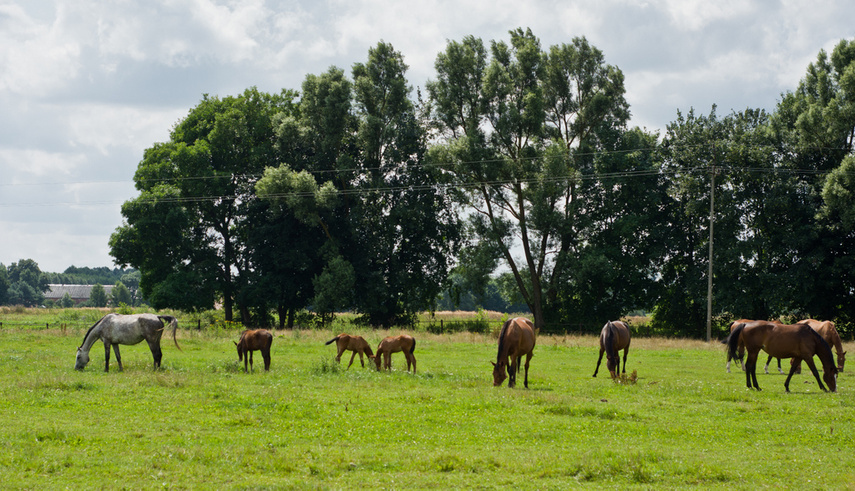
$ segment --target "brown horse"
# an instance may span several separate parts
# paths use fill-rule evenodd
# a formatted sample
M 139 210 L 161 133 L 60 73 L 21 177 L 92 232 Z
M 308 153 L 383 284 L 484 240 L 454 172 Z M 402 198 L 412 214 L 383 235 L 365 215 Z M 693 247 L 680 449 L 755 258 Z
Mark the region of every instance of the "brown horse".
M 359 354 L 362 367 L 364 368 L 363 352 L 369 357 L 373 355 L 373 351 L 365 340 L 360 336 L 353 336 L 343 333 L 326 342 L 325 346 L 335 342 L 337 347 L 338 352 L 335 360 L 340 363 L 341 357 L 345 350 L 349 350 L 353 352 L 349 363 L 347 369 L 349 369 L 353 362 L 357 353 Z
M 596 367 L 593 377 L 596 377 L 605 351 L 607 358 L 607 367 L 613 379 L 619 376 L 617 372 L 620 368 L 620 359 L 619 350 L 624 349 L 623 366 L 622 373 L 626 373 L 626 361 L 630 344 L 630 332 L 626 324 L 620 321 L 610 321 L 602 328 L 599 340 L 600 348 L 598 361 Z
M 793 363 L 784 385 L 787 392 L 789 392 L 789 382 L 798 364 L 803 360 L 811 370 L 822 390 L 826 391 L 813 360 L 814 355 L 819 357 L 824 370 L 823 378 L 831 391 L 836 393 L 837 368 L 834 364 L 831 350 L 827 342 L 815 331 L 806 324 L 785 325 L 762 321 L 738 325 L 725 340 L 729 350 L 735 358 L 738 345 L 741 338 L 748 355 L 745 363 L 746 387 L 760 390 L 756 377 L 756 364 L 758 355 L 761 348 L 772 356 L 779 358 L 793 358 Z
M 735 359 L 737 364 L 739 365 L 744 372 L 745 368 L 743 363 L 744 351 L 744 346 L 742 341 L 740 338 L 737 353 L 738 351 L 738 356 L 732 357 L 730 351 L 727 351 L 727 360 L 726 367 L 727 373 L 731 373 L 730 368 L 731 359 Z M 731 332 L 740 324 L 746 324 L 759 321 L 748 319 L 740 319 L 733 322 L 730 327 Z M 768 368 L 773 357 L 770 354 L 764 367 L 765 373 L 769 373 Z M 781 366 L 781 359 L 778 357 L 777 362 L 779 373 L 783 374 Z M 769 321 L 776 324 L 781 324 L 779 321 Z M 727 341 L 723 341 L 724 344 Z
M 264 360 L 265 367 L 265 371 L 269 371 L 271 357 L 270 356 L 270 349 L 272 344 L 273 338 L 272 334 L 267 329 L 259 329 L 255 330 L 246 330 L 241 333 L 240 341 L 235 343 L 239 357 L 239 361 L 243 361 L 245 365 L 245 373 L 252 369 L 253 361 L 252 356 L 252 352 L 256 350 L 260 350 Z M 249 370 L 247 368 L 248 363 Z
M 391 354 L 397 352 L 403 352 L 407 361 L 407 371 L 409 372 L 411 365 L 415 375 L 416 371 L 416 360 L 414 353 L 416 342 L 412 336 L 403 334 L 398 336 L 390 336 L 385 338 L 380 342 L 375 355 L 368 355 L 369 359 L 374 359 L 378 372 L 381 368 L 381 356 L 384 361 L 384 369 L 391 370 Z
M 494 386 L 500 386 L 507 377 L 508 379 L 508 387 L 513 388 L 516 383 L 516 377 L 520 368 L 521 356 L 526 355 L 524 385 L 528 389 L 528 374 L 530 362 L 536 342 L 536 333 L 533 322 L 525 318 L 519 317 L 505 321 L 499 336 L 497 359 L 493 364 Z
M 834 323 L 830 321 L 821 321 L 813 319 L 807 319 L 798 322 L 801 324 L 807 324 L 816 331 L 823 337 L 829 345 L 834 347 L 837 355 L 837 363 L 838 371 L 841 372 L 844 370 L 845 358 L 846 353 L 843 349 L 841 339 Z

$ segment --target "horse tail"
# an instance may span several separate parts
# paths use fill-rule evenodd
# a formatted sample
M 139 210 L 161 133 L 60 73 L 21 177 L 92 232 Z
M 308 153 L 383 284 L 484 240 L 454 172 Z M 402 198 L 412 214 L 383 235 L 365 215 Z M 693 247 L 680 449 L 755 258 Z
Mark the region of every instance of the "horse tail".
M 332 343 L 337 341 L 342 336 L 336 336 L 336 337 L 326 342 L 325 345 L 328 345 Z
M 727 344 L 729 356 L 733 359 L 739 359 L 737 351 L 740 337 L 745 327 L 746 323 L 741 323 L 735 327 L 728 336 L 723 343 Z
M 164 324 L 168 324 L 172 328 L 173 332 L 173 338 L 175 346 L 181 351 L 184 351 L 180 347 L 177 342 L 176 334 L 177 330 L 177 319 L 172 316 L 157 316 Z
M 411 348 L 409 352 L 411 353 L 409 354 L 413 354 L 415 350 L 416 345 L 416 341 L 414 337 L 413 339 L 413 343 Z
M 612 321 L 608 321 L 602 337 L 603 337 L 603 344 L 608 358 L 613 358 L 615 353 L 613 344 L 614 342 L 614 330 L 616 329 Z

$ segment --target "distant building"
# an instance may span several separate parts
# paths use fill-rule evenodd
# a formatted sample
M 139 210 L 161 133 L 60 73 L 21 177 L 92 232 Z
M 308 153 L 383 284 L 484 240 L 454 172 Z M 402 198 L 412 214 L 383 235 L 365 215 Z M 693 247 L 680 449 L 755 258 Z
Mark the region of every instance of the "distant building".
M 67 293 L 76 306 L 77 305 L 89 300 L 92 289 L 94 285 L 49 284 L 49 289 L 45 294 L 45 300 L 51 300 L 58 303 Z M 109 297 L 114 286 L 112 285 L 102 285 L 108 297 Z

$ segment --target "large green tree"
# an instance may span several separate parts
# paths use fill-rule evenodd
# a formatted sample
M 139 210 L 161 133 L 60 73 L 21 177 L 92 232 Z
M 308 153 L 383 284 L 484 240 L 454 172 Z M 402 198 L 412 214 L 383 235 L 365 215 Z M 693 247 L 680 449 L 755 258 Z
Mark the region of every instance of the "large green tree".
M 606 139 L 614 140 L 614 132 L 623 128 L 630 114 L 624 98 L 623 77 L 619 69 L 605 64 L 603 54 L 582 38 L 575 38 L 571 44 L 555 46 L 545 53 L 531 31 L 519 29 L 510 32 L 510 43 L 491 41 L 489 55 L 481 40 L 468 36 L 461 42 L 451 41 L 436 60 L 437 80 L 427 84 L 434 111 L 434 122 L 444 143 L 431 148 L 431 161 L 453 177 L 459 191 L 454 195 L 458 202 L 471 211 L 468 228 L 471 248 L 497 252 L 502 264 L 509 268 L 538 328 L 545 327 L 549 302 L 555 302 L 562 287 L 557 276 L 564 272 L 555 266 L 577 251 L 581 240 L 576 222 L 582 209 L 577 179 L 591 160 L 579 157 L 601 148 Z M 473 253 L 469 257 L 484 258 L 484 253 Z M 469 270 L 485 271 L 483 265 Z
M 117 264 L 133 266 L 141 271 L 140 286 L 144 295 L 156 308 L 169 307 L 189 309 L 212 308 L 216 301 L 222 301 L 226 319 L 231 320 L 235 309 L 234 300 L 240 297 L 241 288 L 250 281 L 251 273 L 247 268 L 245 228 L 250 225 L 245 220 L 254 195 L 253 184 L 264 168 L 278 163 L 274 140 L 274 115 L 292 110 L 295 93 L 285 91 L 277 95 L 265 94 L 253 88 L 236 97 L 205 97 L 171 132 L 170 141 L 156 145 L 146 151 L 134 178 L 140 196 L 124 204 L 122 210 L 126 222 L 110 237 L 111 252 Z M 242 303 L 238 308 L 248 317 L 248 306 Z
M 258 194 L 270 202 L 282 221 L 295 219 L 323 236 L 309 245 L 315 252 L 305 257 L 314 267 L 312 304 L 321 311 L 349 307 L 363 314 L 370 325 L 387 326 L 408 321 L 417 311 L 429 308 L 441 289 L 454 248 L 457 226 L 447 198 L 436 186 L 438 171 L 424 165 L 425 133 L 420 125 L 405 76 L 407 68 L 402 55 L 386 43 L 380 43 L 369 51 L 368 61 L 353 66 L 353 82 L 347 81 L 342 71 L 334 68 L 321 75 L 308 77 L 304 83 L 299 117 L 282 119 L 278 132 L 278 144 L 283 150 L 284 164 L 267 170 L 257 186 Z M 352 295 L 343 291 L 341 287 L 354 284 Z

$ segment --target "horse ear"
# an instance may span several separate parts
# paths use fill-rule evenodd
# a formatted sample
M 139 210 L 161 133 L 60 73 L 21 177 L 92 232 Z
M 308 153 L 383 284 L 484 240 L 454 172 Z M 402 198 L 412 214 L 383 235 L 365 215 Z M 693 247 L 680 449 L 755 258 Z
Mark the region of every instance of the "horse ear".
M 496 364 L 496 363 L 491 361 L 491 363 L 495 368 Z
M 238 344 L 238 343 L 233 341 L 233 342 L 235 345 L 236 347 Z

